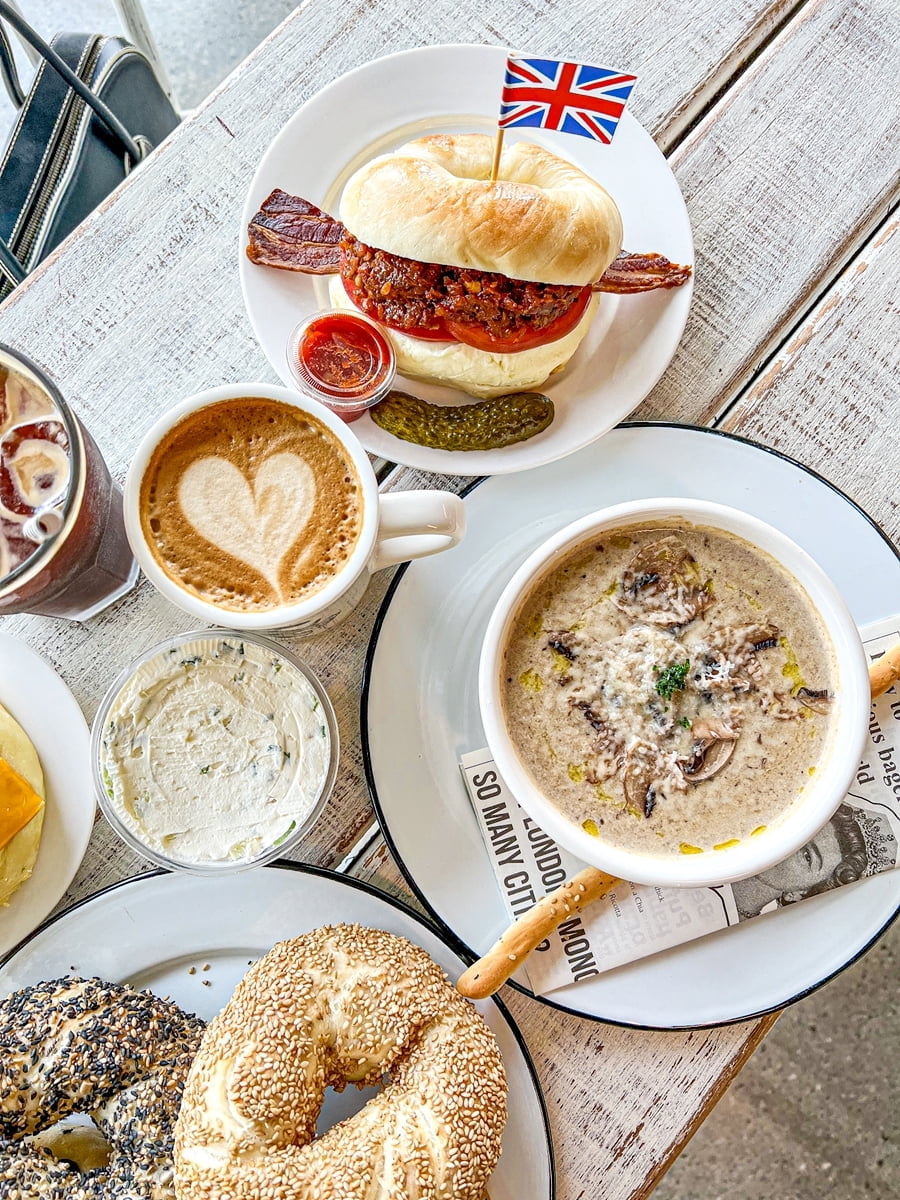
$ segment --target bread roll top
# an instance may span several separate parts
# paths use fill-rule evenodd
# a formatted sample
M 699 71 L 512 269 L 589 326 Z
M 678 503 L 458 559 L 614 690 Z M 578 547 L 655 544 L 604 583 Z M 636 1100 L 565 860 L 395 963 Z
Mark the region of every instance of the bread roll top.
M 551 284 L 587 285 L 596 281 L 621 249 L 622 227 L 618 207 L 602 186 L 569 162 L 536 145 L 520 141 L 503 149 L 497 182 L 490 183 L 494 139 L 482 134 L 441 135 L 420 138 L 369 162 L 349 179 L 341 199 L 340 218 L 349 231 L 363 243 L 407 258 L 504 274 L 513 278 Z

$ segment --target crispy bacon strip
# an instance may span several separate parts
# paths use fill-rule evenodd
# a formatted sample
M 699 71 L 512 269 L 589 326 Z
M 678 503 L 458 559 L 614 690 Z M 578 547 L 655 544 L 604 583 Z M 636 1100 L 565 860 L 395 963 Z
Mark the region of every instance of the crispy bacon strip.
M 259 265 L 316 274 L 336 273 L 340 265 L 340 243 L 345 234 L 344 224 L 304 199 L 275 188 L 248 226 L 249 243 L 246 255 Z M 675 264 L 659 253 L 633 254 L 623 250 L 593 286 L 594 291 L 628 294 L 681 286 L 690 278 L 692 267 Z
M 673 263 L 664 256 L 654 252 L 636 255 L 623 250 L 593 286 L 593 291 L 622 294 L 633 294 L 661 288 L 675 288 L 683 285 L 691 276 L 692 268 Z
M 276 188 L 265 201 L 248 226 L 249 243 L 246 252 L 251 261 L 260 265 L 317 274 L 336 273 L 340 262 L 340 241 L 344 234 L 343 224 L 301 197 L 296 197 Z

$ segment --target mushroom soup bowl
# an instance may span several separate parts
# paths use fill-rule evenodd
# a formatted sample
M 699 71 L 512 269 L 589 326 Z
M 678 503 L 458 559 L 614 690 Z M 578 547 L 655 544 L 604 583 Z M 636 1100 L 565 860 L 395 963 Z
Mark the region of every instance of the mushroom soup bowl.
M 736 509 L 694 499 L 660 498 L 622 503 L 584 516 L 547 539 L 519 567 L 498 600 L 485 633 L 479 668 L 479 701 L 487 742 L 502 777 L 526 813 L 551 837 L 590 866 L 635 883 L 664 886 L 713 886 L 760 873 L 804 847 L 840 804 L 859 764 L 870 708 L 867 661 L 855 623 L 833 584 L 808 554 L 777 529 Z

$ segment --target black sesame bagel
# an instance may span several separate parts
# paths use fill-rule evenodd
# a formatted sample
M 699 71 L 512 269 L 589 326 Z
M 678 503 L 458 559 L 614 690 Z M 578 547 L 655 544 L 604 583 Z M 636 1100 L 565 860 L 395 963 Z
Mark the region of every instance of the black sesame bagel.
M 402 937 L 353 925 L 322 928 L 278 945 L 249 971 L 222 1013 L 211 1022 L 189 1075 L 175 1137 L 176 1190 L 180 1200 L 284 1200 L 307 1196 L 320 1200 L 407 1200 L 480 1200 L 499 1155 L 506 1110 L 506 1079 L 496 1040 L 477 1011 L 458 994 L 428 955 Z M 360 1112 L 313 1140 L 326 1087 L 380 1084 L 387 1076 L 390 1082 Z
M 0 1002 L 0 1196 L 5 1200 L 167 1200 L 174 1195 L 172 1156 L 173 1129 L 187 1072 L 200 1041 L 204 1023 L 167 1001 L 129 987 L 70 976 L 26 988 Z M 42 1133 L 73 1113 L 88 1114 L 110 1146 L 108 1161 L 81 1171 L 67 1160 L 66 1133 L 38 1139 L 38 1144 L 22 1140 Z

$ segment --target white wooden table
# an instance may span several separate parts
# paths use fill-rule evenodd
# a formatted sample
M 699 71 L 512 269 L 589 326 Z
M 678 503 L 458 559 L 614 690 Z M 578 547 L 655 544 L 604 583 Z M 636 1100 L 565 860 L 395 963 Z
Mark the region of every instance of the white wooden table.
M 299 103 L 350 67 L 398 49 L 439 42 L 488 42 L 627 68 L 641 77 L 631 108 L 668 155 L 688 203 L 697 250 L 695 299 L 685 336 L 668 372 L 635 416 L 711 425 L 749 436 L 821 471 L 867 510 L 895 541 L 900 531 L 897 464 L 900 451 L 896 310 L 900 230 L 890 215 L 898 197 L 897 141 L 900 101 L 892 76 L 900 21 L 896 0 L 665 0 L 648 7 L 621 0 L 541 5 L 460 0 L 451 9 L 399 0 L 338 4 L 307 0 L 168 141 L 0 310 L 0 338 L 28 354 L 58 379 L 121 480 L 137 439 L 156 412 L 201 387 L 239 380 L 275 380 L 244 315 L 235 266 L 240 208 L 254 168 L 270 140 Z M 548 1103 L 561 1199 L 645 1197 L 774 1022 L 773 1016 L 711 1031 L 653 1034 L 608 1026 L 552 1010 L 507 987 L 503 996 L 525 1035 Z M 302 854 L 305 861 L 343 869 L 410 899 L 377 831 L 363 776 L 358 725 L 359 689 L 364 652 L 388 578 L 377 578 L 349 626 L 302 649 L 333 697 L 342 733 L 343 759 L 334 798 Z M 130 656 L 191 623 L 143 582 L 130 596 L 88 624 L 72 624 L 29 616 L 5 618 L 1 628 L 41 651 L 70 686 L 90 721 L 105 687 Z M 64 904 L 146 867 L 98 820 L 86 859 Z M 414 471 L 397 470 L 386 486 L 424 483 Z

